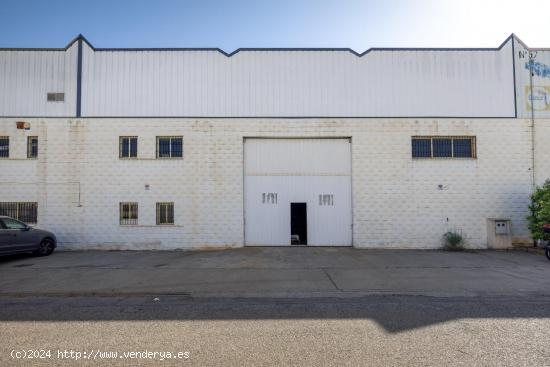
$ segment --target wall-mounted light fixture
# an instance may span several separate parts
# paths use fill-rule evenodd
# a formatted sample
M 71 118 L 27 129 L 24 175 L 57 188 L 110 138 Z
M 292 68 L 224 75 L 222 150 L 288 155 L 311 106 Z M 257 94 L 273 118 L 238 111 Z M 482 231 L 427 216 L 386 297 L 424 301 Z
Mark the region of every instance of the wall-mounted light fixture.
M 17 121 L 16 124 L 17 129 L 21 129 L 30 130 L 30 124 L 29 122 L 21 121 Z

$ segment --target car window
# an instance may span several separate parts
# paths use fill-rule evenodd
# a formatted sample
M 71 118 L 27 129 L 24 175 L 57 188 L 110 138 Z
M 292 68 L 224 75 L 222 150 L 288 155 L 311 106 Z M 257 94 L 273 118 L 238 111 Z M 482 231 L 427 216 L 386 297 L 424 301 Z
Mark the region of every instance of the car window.
M 25 224 L 14 219 L 8 218 L 4 218 L 3 220 L 5 228 L 8 229 L 22 229 L 26 228 L 26 225 Z

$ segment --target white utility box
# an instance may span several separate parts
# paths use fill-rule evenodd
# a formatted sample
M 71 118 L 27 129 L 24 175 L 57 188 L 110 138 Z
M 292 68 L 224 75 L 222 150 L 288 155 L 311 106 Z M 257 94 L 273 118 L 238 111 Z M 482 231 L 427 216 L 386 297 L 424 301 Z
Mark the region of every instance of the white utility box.
M 511 221 L 510 219 L 492 218 L 488 218 L 487 221 L 487 242 L 488 248 L 495 249 L 503 249 L 512 247 Z

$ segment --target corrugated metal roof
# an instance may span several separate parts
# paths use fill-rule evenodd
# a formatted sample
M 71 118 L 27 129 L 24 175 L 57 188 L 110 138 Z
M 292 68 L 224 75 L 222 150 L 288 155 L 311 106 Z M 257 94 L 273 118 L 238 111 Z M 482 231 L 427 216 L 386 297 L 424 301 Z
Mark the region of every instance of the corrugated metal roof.
M 118 49 L 94 48 L 81 34 L 64 49 L 1 49 L 0 54 L 0 77 L 4 81 L 0 87 L 0 116 L 74 116 L 80 102 L 82 117 L 369 117 L 515 117 L 515 103 L 512 35 L 497 48 L 372 48 L 362 53 L 345 48 L 320 49 L 268 48 L 244 48 L 228 53 L 216 48 Z M 58 105 L 46 102 L 46 92 L 66 92 L 66 102 Z M 83 69 L 78 73 L 79 53 Z M 82 46 L 82 52 L 78 53 L 77 43 Z

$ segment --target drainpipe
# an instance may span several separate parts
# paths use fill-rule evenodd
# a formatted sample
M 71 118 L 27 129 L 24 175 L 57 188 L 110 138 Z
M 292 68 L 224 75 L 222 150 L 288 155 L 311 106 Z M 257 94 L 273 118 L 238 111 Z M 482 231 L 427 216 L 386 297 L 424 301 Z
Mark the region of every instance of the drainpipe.
M 535 117 L 534 106 L 533 83 L 533 70 L 534 58 L 533 54 L 529 50 L 529 72 L 530 76 L 529 80 L 530 84 L 530 90 L 531 122 L 531 139 L 532 161 L 532 190 L 534 194 L 536 187 L 535 164 Z M 537 240 L 533 240 L 533 247 L 537 248 Z
M 532 152 L 532 178 L 533 192 L 536 186 L 535 165 L 535 116 L 534 107 L 533 84 L 533 72 L 534 56 L 529 52 L 529 56 L 530 88 L 530 96 L 531 102 L 530 100 L 531 110 L 531 140 L 532 146 L 531 144 Z

